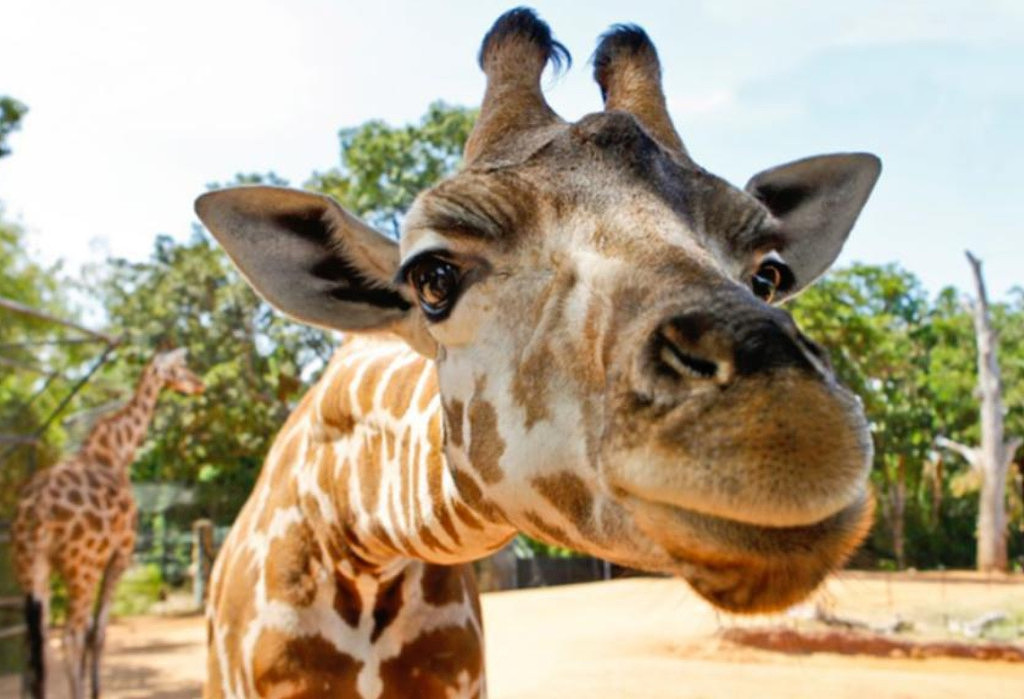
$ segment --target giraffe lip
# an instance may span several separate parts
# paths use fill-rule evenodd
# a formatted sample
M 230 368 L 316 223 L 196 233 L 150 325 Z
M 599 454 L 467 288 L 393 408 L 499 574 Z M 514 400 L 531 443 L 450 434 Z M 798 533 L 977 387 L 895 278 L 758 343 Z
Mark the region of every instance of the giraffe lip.
M 638 525 L 669 554 L 674 564 L 672 572 L 687 580 L 695 590 L 713 604 L 729 611 L 743 613 L 773 611 L 787 607 L 803 599 L 832 571 L 840 567 L 866 536 L 872 519 L 874 503 L 870 495 L 865 493 L 844 508 L 812 524 L 782 527 L 757 525 L 689 510 L 668 504 L 630 498 Z

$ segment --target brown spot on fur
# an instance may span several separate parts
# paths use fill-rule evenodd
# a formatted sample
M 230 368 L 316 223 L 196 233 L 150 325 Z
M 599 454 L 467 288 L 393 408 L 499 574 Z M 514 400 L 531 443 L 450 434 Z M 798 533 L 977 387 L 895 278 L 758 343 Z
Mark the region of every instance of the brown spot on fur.
M 593 519 L 593 495 L 583 480 L 572 472 L 565 471 L 551 476 L 541 476 L 533 479 L 532 484 L 540 494 L 569 519 L 587 540 L 598 536 Z
M 81 492 L 77 490 L 69 490 L 67 494 L 67 499 L 71 504 L 76 505 L 82 505 L 84 501 Z
M 400 550 L 416 558 L 422 558 L 423 556 L 417 548 L 405 533 L 401 527 L 396 527 L 395 534 Z M 403 522 L 403 519 L 399 517 L 394 500 L 389 499 L 388 504 L 388 509 L 392 522 L 399 523 Z
M 325 543 L 328 557 L 331 561 L 349 560 L 359 570 L 370 570 L 373 566 L 367 561 L 369 552 L 362 538 L 349 523 L 343 523 L 337 529 L 331 528 Z
M 59 504 L 53 504 L 50 512 L 53 520 L 60 521 L 67 521 L 71 519 L 74 513 L 69 509 Z
M 460 502 L 454 502 L 453 508 L 457 517 L 467 526 L 473 529 L 480 530 L 483 525 L 470 509 Z
M 533 349 L 523 362 L 518 366 L 511 385 L 512 397 L 525 413 L 524 425 L 528 430 L 537 422 L 550 418 L 550 412 L 548 408 L 549 369 L 556 361 L 546 341 L 542 346 Z
M 304 525 L 290 527 L 283 535 L 273 539 L 270 543 L 265 561 L 265 577 L 267 596 L 269 600 L 279 600 L 296 607 L 306 607 L 313 603 L 317 589 L 316 578 L 317 556 L 311 536 Z
M 358 626 L 362 610 L 362 602 L 355 582 L 336 570 L 335 575 L 335 594 L 333 604 L 333 608 L 344 621 L 353 628 Z
M 410 408 L 417 383 L 423 371 L 423 364 L 417 361 L 404 365 L 391 374 L 385 387 L 382 399 L 383 407 L 399 420 L 406 415 Z
M 444 503 L 443 478 L 445 471 L 445 466 L 442 454 L 441 418 L 439 413 L 435 412 L 431 417 L 428 427 L 425 467 L 427 471 L 427 480 L 432 512 L 435 520 L 439 522 L 447 534 L 457 546 L 461 544 L 461 540 L 451 516 Z
M 403 603 L 403 586 L 405 579 L 404 573 L 400 573 L 388 581 L 381 581 L 378 587 L 372 614 L 374 622 L 374 626 L 371 635 L 371 642 L 376 642 L 387 627 L 397 618 Z
M 342 436 L 351 434 L 355 426 L 355 421 L 351 414 L 347 412 L 330 411 L 324 410 L 322 414 L 325 425 L 335 430 Z
M 253 653 L 253 675 L 257 692 L 262 696 L 284 696 L 307 699 L 330 696 L 358 696 L 357 677 L 363 663 L 337 649 L 327 640 L 319 636 L 292 637 L 283 632 L 272 629 L 265 629 L 258 638 Z
M 447 604 L 461 602 L 464 596 L 463 573 L 461 566 L 444 566 L 424 564 L 421 584 L 423 597 L 427 603 L 436 606 L 443 606 Z
M 452 553 L 452 550 L 443 544 L 432 532 L 428 526 L 421 526 L 418 530 L 417 535 L 418 539 L 424 543 L 430 550 L 448 553 Z
M 363 437 L 359 458 L 366 467 L 359 471 L 359 484 L 363 507 L 369 511 L 373 511 L 377 506 L 381 481 L 381 471 L 383 454 L 381 441 L 377 435 L 368 434 Z
M 86 512 L 82 514 L 85 516 L 85 525 L 94 531 L 99 530 L 103 528 L 103 521 L 97 516 L 90 512 Z
M 463 443 L 463 416 L 464 406 L 462 402 L 454 398 L 453 400 L 444 402 L 445 416 L 445 422 L 444 424 L 449 443 L 456 447 L 461 447 Z
M 564 546 L 569 546 L 579 548 L 574 545 L 572 540 L 565 531 L 556 525 L 552 525 L 543 520 L 537 513 L 531 510 L 528 510 L 524 513 L 527 520 L 534 528 L 535 532 L 530 532 L 548 543 Z
M 490 521 L 498 521 L 505 519 L 504 514 L 496 504 L 485 498 L 481 489 L 471 475 L 458 469 L 453 469 L 453 476 L 456 486 L 462 495 L 464 500 L 480 514 Z
M 466 626 L 449 626 L 426 632 L 405 644 L 397 656 L 382 663 L 381 672 L 384 688 L 381 699 L 406 699 L 410 697 L 421 699 L 431 699 L 449 696 L 449 688 L 457 686 L 459 676 L 465 673 L 471 681 L 480 676 L 483 665 L 480 641 L 468 623 Z
M 368 361 L 368 365 L 362 375 L 357 389 L 356 404 L 363 416 L 373 414 L 375 406 L 374 399 L 381 374 L 387 370 L 395 360 L 394 356 L 390 354 L 383 354 Z
M 496 411 L 491 404 L 480 397 L 484 390 L 486 382 L 486 378 L 480 378 L 477 382 L 474 395 L 469 407 L 470 440 L 469 447 L 469 460 L 486 484 L 498 483 L 504 477 L 499 465 L 499 460 L 505 449 L 505 443 L 498 430 Z

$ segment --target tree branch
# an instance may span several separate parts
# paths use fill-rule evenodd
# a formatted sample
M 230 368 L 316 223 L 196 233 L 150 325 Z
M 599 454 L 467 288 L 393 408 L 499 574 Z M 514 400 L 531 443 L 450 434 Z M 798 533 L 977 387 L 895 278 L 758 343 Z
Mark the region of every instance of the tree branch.
M 983 310 L 987 311 L 988 302 L 986 289 L 981 269 L 981 260 L 973 255 L 969 250 L 964 252 L 972 268 L 974 278 L 977 297 L 977 301 L 981 305 Z
M 944 448 L 960 454 L 969 464 L 974 469 L 980 469 L 980 458 L 981 454 L 979 449 L 967 446 L 949 439 L 943 436 L 938 436 L 935 440 L 935 445 L 940 448 Z
M 1013 463 L 1014 457 L 1017 451 L 1024 443 L 1024 438 L 1017 437 L 1007 440 L 1004 446 L 1006 462 L 1007 462 L 1007 467 Z

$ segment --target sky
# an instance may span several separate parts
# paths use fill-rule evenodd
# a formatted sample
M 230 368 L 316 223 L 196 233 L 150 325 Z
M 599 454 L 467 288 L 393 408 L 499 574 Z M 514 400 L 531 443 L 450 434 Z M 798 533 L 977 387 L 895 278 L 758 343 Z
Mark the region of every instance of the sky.
M 21 131 L 10 139 L 13 155 L 0 161 L 0 196 L 6 215 L 26 227 L 31 252 L 45 261 L 64 260 L 69 271 L 111 256 L 145 259 L 159 233 L 185 239 L 196 222 L 191 203 L 212 182 L 229 180 L 236 172 L 276 172 L 296 185 L 338 163 L 337 130 L 379 117 L 397 125 L 418 119 L 433 100 L 476 107 L 485 86 L 474 59 L 483 34 L 510 3 L 485 0 L 442 2 L 370 0 L 178 0 L 174 3 L 133 0 L 5 0 L 0 8 L 0 91 L 30 106 Z M 898 263 L 919 276 L 931 292 L 949 284 L 971 289 L 965 248 L 982 258 L 991 296 L 999 298 L 1024 281 L 1024 225 L 1020 223 L 1021 179 L 1012 168 L 1024 164 L 1024 3 L 1020 0 L 862 0 L 853 3 L 727 0 L 538 2 L 532 4 L 574 56 L 574 66 L 565 76 L 544 79 L 548 100 L 563 117 L 574 120 L 601 107 L 588 62 L 598 36 L 615 22 L 635 22 L 646 29 L 659 50 L 670 110 L 689 151 L 704 167 L 741 186 L 759 170 L 810 155 L 851 150 L 875 152 L 884 162 L 883 175 L 838 262 Z

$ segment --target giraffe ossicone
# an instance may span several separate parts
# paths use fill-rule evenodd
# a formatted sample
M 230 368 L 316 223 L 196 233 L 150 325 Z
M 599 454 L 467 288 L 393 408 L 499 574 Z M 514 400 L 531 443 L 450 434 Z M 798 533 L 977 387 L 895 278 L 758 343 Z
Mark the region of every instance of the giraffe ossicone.
M 207 193 L 197 201 L 197 213 L 253 286 L 271 303 L 300 321 L 344 331 L 350 336 L 283 428 L 216 564 L 208 614 L 210 644 L 207 696 L 478 696 L 484 694 L 480 608 L 467 562 L 488 554 L 519 531 L 629 566 L 681 576 L 713 604 L 739 613 L 780 609 L 804 597 L 859 544 L 870 524 L 872 503 L 866 483 L 873 447 L 857 398 L 837 384 L 825 354 L 776 305 L 813 282 L 833 263 L 880 174 L 878 158 L 860 152 L 818 156 L 765 170 L 739 190 L 692 162 L 666 111 L 656 51 L 642 29 L 618 25 L 600 39 L 594 65 L 606 109 L 567 124 L 545 102 L 539 78 L 548 61 L 568 54 L 531 10 L 518 9 L 502 15 L 484 39 L 479 57 L 488 85 L 460 172 L 418 195 L 397 244 L 362 223 L 329 198 L 286 189 L 249 187 Z
M 116 585 L 131 561 L 134 548 L 137 511 L 131 488 L 129 469 L 150 425 L 159 396 L 165 387 L 188 396 L 203 392 L 204 382 L 186 367 L 184 348 L 156 354 L 145 367 L 131 399 L 117 411 L 98 420 L 78 450 L 55 465 L 35 474 L 21 492 L 12 529 L 13 554 L 16 576 L 26 594 L 25 609 L 29 643 L 30 667 L 29 692 L 38 699 L 46 696 L 46 653 L 49 617 L 51 572 L 61 576 L 67 588 L 67 610 L 63 637 L 66 672 L 73 699 L 86 696 L 86 672 L 90 672 L 93 698 L 100 694 L 99 666 L 104 644 L 106 626 Z

